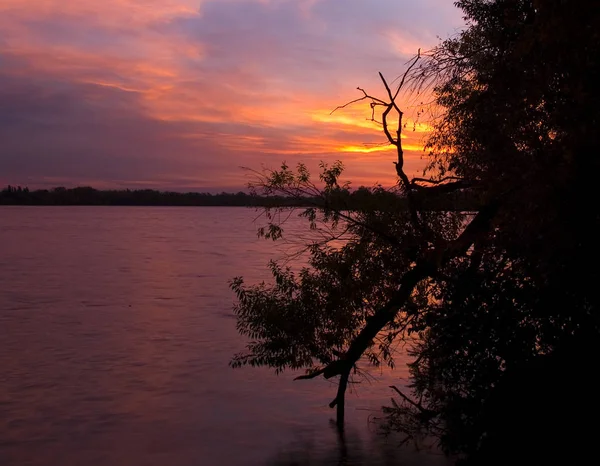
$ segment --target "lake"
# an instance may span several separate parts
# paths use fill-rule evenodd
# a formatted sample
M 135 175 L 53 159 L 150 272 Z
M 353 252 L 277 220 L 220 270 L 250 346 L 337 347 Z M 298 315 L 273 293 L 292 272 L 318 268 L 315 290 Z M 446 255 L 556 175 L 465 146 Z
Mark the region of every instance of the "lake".
M 342 440 L 330 424 L 336 413 L 326 405 L 335 397 L 336 385 L 324 380 L 293 381 L 294 373 L 275 374 L 264 368 L 230 369 L 227 364 L 234 353 L 244 348 L 244 339 L 237 334 L 231 311 L 234 300 L 227 281 L 238 274 L 253 282 L 269 278 L 267 263 L 272 257 L 281 257 L 298 245 L 304 223 L 292 216 L 290 226 L 295 243 L 276 243 L 256 238 L 256 210 L 243 208 L 103 207 L 0 207 L 0 465 L 172 465 L 340 465 L 447 464 L 442 456 L 431 451 L 398 450 L 397 439 L 381 439 L 371 418 L 392 396 L 389 384 L 405 385 L 407 372 L 403 363 L 395 372 L 371 372 L 374 381 L 354 385 L 347 397 L 347 430 Z

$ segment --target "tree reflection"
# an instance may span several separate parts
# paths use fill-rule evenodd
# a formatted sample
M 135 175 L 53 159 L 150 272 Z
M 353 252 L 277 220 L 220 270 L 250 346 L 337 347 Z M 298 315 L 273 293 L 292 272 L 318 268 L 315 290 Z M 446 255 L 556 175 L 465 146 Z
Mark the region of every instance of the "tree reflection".
M 366 438 L 355 429 L 350 428 L 338 429 L 335 422 L 331 421 L 331 428 L 329 433 L 316 439 L 304 437 L 300 435 L 296 442 L 283 449 L 269 462 L 267 466 L 370 466 L 425 465 L 447 465 L 451 463 L 447 458 L 431 449 L 418 450 L 413 446 L 399 448 L 401 441 L 400 437 L 389 436 L 383 437 L 377 429 Z

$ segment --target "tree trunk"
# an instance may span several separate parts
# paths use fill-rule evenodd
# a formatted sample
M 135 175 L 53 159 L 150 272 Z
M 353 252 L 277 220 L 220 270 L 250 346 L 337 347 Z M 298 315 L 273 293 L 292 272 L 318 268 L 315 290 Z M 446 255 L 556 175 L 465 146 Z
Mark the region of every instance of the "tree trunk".
M 345 417 L 345 394 L 347 386 L 349 375 L 349 371 L 345 371 L 341 374 L 338 389 L 338 393 L 336 399 L 337 408 L 336 413 L 336 423 L 339 430 L 343 430 Z

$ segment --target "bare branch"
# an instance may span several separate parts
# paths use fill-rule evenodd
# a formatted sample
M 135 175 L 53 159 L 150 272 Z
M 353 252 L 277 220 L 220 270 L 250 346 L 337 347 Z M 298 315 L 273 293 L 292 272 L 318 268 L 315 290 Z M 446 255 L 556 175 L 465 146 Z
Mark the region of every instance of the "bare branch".
M 386 102 L 380 99 L 374 97 L 368 94 L 363 88 L 357 87 L 357 90 L 361 91 L 364 94 L 363 97 L 358 98 L 344 104 L 336 107 L 335 109 L 330 112 L 330 115 L 336 111 L 347 107 L 355 103 L 368 99 L 372 100 L 371 106 L 379 105 L 386 106 L 387 104 Z
M 412 184 L 416 184 L 416 182 L 420 182 L 427 183 L 436 184 L 436 185 L 444 182 L 448 180 L 457 180 L 464 181 L 464 178 L 462 178 L 454 176 L 447 176 L 438 180 L 423 178 L 416 177 L 411 179 L 410 183 Z
M 315 371 L 309 373 L 304 375 L 295 377 L 294 380 L 305 380 L 312 379 L 317 377 L 325 372 L 325 368 L 322 368 L 322 369 Z
M 423 413 L 433 413 L 432 411 L 428 410 L 421 405 L 417 403 L 411 399 L 399 390 L 396 386 L 390 384 L 389 388 L 393 389 L 397 394 L 401 396 L 401 398 Z
M 418 189 L 418 193 L 430 193 L 448 193 L 462 189 L 470 188 L 476 185 L 466 180 L 461 180 L 459 181 L 452 182 L 430 186 L 423 186 L 416 184 L 412 185 Z
M 383 112 L 382 116 L 382 120 L 383 130 L 387 138 L 390 143 L 391 144 L 397 147 L 400 147 L 400 141 L 398 138 L 397 140 L 393 138 L 389 130 L 387 121 L 387 117 L 393 107 L 393 105 L 388 105 L 385 111 Z
M 403 87 L 405 83 L 406 78 L 414 67 L 421 57 L 421 49 L 419 48 L 416 56 L 403 75 L 400 83 L 397 88 L 396 92 L 391 100 L 395 100 L 398 95 L 400 91 Z
M 392 106 L 398 111 L 401 116 L 402 112 L 396 104 L 390 88 L 382 73 L 380 71 L 379 73 L 380 79 L 381 79 L 383 83 L 387 93 L 390 100 L 390 102 L 386 105 L 391 106 Z

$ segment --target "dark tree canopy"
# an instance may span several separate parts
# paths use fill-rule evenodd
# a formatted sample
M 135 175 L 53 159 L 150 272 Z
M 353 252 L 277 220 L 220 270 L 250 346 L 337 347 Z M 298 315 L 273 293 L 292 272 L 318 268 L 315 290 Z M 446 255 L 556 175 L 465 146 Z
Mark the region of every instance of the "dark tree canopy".
M 593 443 L 597 429 L 584 427 L 587 421 L 595 423 L 600 411 L 593 381 L 600 354 L 600 325 L 597 292 L 600 227 L 595 178 L 599 172 L 599 112 L 600 9 L 592 2 L 557 0 L 463 0 L 455 3 L 465 13 L 466 30 L 411 61 L 395 89 L 381 75 L 385 96 L 380 99 L 361 89 L 357 102 L 368 102 L 388 141 L 397 147 L 398 185 L 392 189 L 375 188 L 364 194 L 363 202 L 346 208 L 338 201 L 349 186 L 341 183 L 342 165 L 323 166 L 319 188 L 303 165 L 265 173 L 255 186 L 264 192 L 299 197 L 321 197 L 321 204 L 302 212 L 314 230 L 329 228 L 330 236 L 308 245 L 309 264 L 299 272 L 272 263 L 274 283 L 247 287 L 240 277 L 231 284 L 239 300 L 235 309 L 240 332 L 250 338 L 248 351 L 235 357 L 232 365 L 267 365 L 279 369 L 307 369 L 304 378 L 339 376 L 338 393 L 330 406 L 337 406 L 340 421 L 347 381 L 364 364 L 394 364 L 394 350 L 401 341 L 410 343 L 412 387 L 388 408 L 388 428 L 404 432 L 410 440 L 426 433 L 438 437 L 442 448 L 475 464 L 580 464 Z M 424 178 L 409 179 L 404 172 L 401 136 L 404 125 L 399 95 L 420 96 L 432 91 L 435 118 L 426 149 L 430 163 Z M 429 208 L 431 200 L 448 193 L 476 200 L 470 212 L 443 211 Z M 275 239 L 285 233 L 270 210 L 265 235 Z

